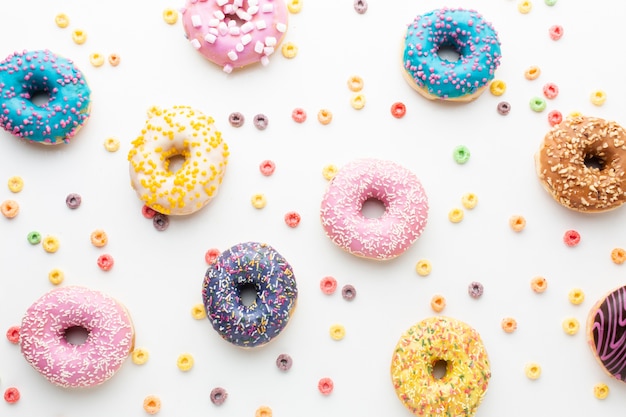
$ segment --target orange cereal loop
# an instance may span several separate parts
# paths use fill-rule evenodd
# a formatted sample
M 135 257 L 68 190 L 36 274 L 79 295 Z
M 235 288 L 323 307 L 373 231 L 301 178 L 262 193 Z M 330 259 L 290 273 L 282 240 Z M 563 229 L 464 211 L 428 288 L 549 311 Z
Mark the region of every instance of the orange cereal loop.
M 626 250 L 622 248 L 614 248 L 611 252 L 611 260 L 616 264 L 623 264 L 626 260 Z
M 568 298 L 571 303 L 575 305 L 577 305 L 581 304 L 584 300 L 584 292 L 579 288 L 573 288 L 568 294 Z
M 328 125 L 332 120 L 332 112 L 326 109 L 322 109 L 318 112 L 317 117 L 319 122 L 324 125 Z
M 113 53 L 108 56 L 108 61 L 110 65 L 115 67 L 119 65 L 121 59 L 119 54 Z
M 255 417 L 272 417 L 273 413 L 271 408 L 267 406 L 262 406 L 258 408 L 255 413 Z
M 16 201 L 12 200 L 4 200 L 0 206 L 0 210 L 5 217 L 10 219 L 16 217 L 19 212 L 19 205 Z
M 357 92 L 361 91 L 364 85 L 364 83 L 363 79 L 359 76 L 353 75 L 348 80 L 348 87 L 351 91 L 356 92 Z
M 507 333 L 513 333 L 517 328 L 517 323 L 515 319 L 510 317 L 508 317 L 501 320 L 501 328 Z
M 443 311 L 446 305 L 446 301 L 444 297 L 441 295 L 434 295 L 431 299 L 430 305 L 433 311 L 438 313 L 439 312 Z
M 178 12 L 174 9 L 170 8 L 166 8 L 163 12 L 162 16 L 163 16 L 164 21 L 168 24 L 172 25 L 176 23 L 178 19 Z
M 75 29 L 72 33 L 72 38 L 75 43 L 80 45 L 81 44 L 85 43 L 87 39 L 87 35 L 83 30 L 79 29 Z
M 152 415 L 157 413 L 161 408 L 161 401 L 159 397 L 152 395 L 146 396 L 143 402 L 143 407 L 144 409 L 147 413 Z
M 534 278 L 531 281 L 531 288 L 534 292 L 539 293 L 543 293 L 547 288 L 547 280 L 543 277 L 539 276 Z
M 97 229 L 91 233 L 90 240 L 91 238 L 91 243 L 96 247 L 104 247 L 108 242 L 108 237 L 105 231 L 100 229 Z
M 526 221 L 524 217 L 519 215 L 513 215 L 509 220 L 509 224 L 513 231 L 518 232 L 522 231 L 525 227 L 526 225 Z
M 541 72 L 540 68 L 536 66 L 531 66 L 525 71 L 524 75 L 526 79 L 530 80 L 534 80 L 538 78 Z
M 69 18 L 66 14 L 62 13 L 60 13 L 55 16 L 55 24 L 60 28 L 65 28 L 69 26 Z

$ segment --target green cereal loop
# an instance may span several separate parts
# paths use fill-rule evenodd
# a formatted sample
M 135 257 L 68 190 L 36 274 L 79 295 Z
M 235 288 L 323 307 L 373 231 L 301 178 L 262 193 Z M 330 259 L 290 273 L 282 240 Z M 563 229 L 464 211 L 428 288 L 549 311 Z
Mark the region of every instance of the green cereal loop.
M 33 232 L 28 233 L 27 238 L 28 242 L 33 245 L 39 244 L 41 241 L 41 235 L 40 233 L 36 231 L 31 231 Z
M 546 107 L 546 102 L 543 98 L 539 97 L 533 97 L 530 101 L 530 109 L 536 112 L 542 112 Z
M 455 148 L 453 152 L 453 156 L 456 163 L 460 164 L 464 164 L 468 161 L 470 156 L 470 152 L 468 148 L 464 145 L 460 145 Z
M 554 6 L 557 2 L 557 0 L 545 0 L 545 4 L 549 6 Z

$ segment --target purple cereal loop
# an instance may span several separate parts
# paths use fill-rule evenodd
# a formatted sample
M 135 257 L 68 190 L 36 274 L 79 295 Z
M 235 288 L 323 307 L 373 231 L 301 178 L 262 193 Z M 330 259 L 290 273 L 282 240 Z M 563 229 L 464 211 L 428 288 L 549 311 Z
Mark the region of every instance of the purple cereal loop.
M 153 225 L 157 231 L 165 231 L 169 226 L 169 216 L 157 212 L 154 216 L 152 220 L 153 220 Z
M 508 102 L 504 101 L 500 102 L 499 102 L 497 106 L 497 110 L 500 115 L 506 115 L 510 112 L 511 108 L 511 106 Z
M 276 366 L 282 371 L 288 371 L 292 366 L 293 361 L 290 355 L 286 354 L 281 354 L 277 357 L 276 362 Z
M 228 393 L 224 388 L 220 387 L 216 387 L 211 391 L 210 395 L 210 399 L 212 403 L 218 406 L 222 405 L 228 397 Z
M 355 0 L 354 3 L 354 7 L 355 11 L 359 14 L 363 14 L 367 11 L 368 7 L 367 1 L 365 0 Z
M 81 205 L 82 199 L 80 195 L 75 193 L 70 193 L 66 198 L 66 205 L 71 209 L 75 209 L 79 207 Z
M 352 301 L 356 296 L 356 289 L 351 285 L 348 284 L 343 286 L 342 291 L 342 298 L 348 301 Z
M 468 286 L 468 294 L 473 298 L 478 298 L 483 294 L 484 288 L 482 284 L 478 282 L 474 281 L 475 282 L 471 282 Z
M 258 114 L 254 116 L 253 122 L 255 127 L 260 130 L 264 130 L 267 128 L 269 121 L 267 116 L 263 114 Z
M 245 120 L 245 118 L 243 114 L 239 112 L 234 112 L 229 115 L 229 119 L 228 120 L 231 125 L 232 126 L 236 128 L 240 127 L 244 124 Z

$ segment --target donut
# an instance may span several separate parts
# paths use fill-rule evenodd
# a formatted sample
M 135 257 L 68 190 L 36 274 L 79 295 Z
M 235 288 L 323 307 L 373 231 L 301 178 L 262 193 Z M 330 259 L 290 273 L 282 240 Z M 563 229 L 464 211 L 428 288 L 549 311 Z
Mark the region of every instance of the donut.
M 51 145 L 69 142 L 90 117 L 91 91 L 82 72 L 68 59 L 58 56 L 47 50 L 14 52 L 0 63 L 0 126 L 15 136 L 30 142 Z M 40 104 L 32 101 L 39 96 L 48 98 L 46 102 Z
M 458 8 L 441 8 L 416 16 L 406 29 L 402 56 L 404 77 L 412 87 L 426 98 L 466 102 L 476 99 L 487 87 L 493 78 L 501 60 L 501 44 L 496 30 L 477 11 Z M 447 59 L 439 55 L 446 49 L 456 51 L 459 59 Z
M 485 394 L 491 374 L 488 355 L 478 332 L 466 323 L 449 317 L 432 317 L 421 321 L 409 328 L 400 338 L 395 348 L 391 363 L 391 377 L 397 396 L 407 409 L 417 416 L 473 416 Z M 445 367 L 445 372 L 440 378 L 434 371 L 438 365 Z
M 28 308 L 21 322 L 19 342 L 22 354 L 30 365 L 53 384 L 66 388 L 92 387 L 104 383 L 117 372 L 134 347 L 134 328 L 126 308 L 111 297 L 101 292 L 78 286 L 71 286 L 54 289 L 46 293 Z M 67 339 L 68 329 L 81 328 L 87 332 L 87 337 L 83 344 L 73 344 Z
M 405 252 L 421 234 L 427 223 L 428 207 L 428 199 L 420 181 L 414 173 L 395 162 L 371 158 L 366 158 L 353 161 L 343 166 L 331 180 L 322 198 L 320 216 L 323 229 L 330 240 L 343 249 L 359 257 L 378 260 L 390 260 Z M 364 203 L 369 200 L 377 200 L 385 206 L 385 212 L 379 218 L 368 218 L 363 215 L 362 210 Z
M 626 200 L 626 175 L 625 171 L 626 157 L 626 131 L 618 123 L 595 117 L 577 116 L 567 118 L 559 124 L 552 127 L 545 136 L 535 157 L 535 165 L 538 176 L 543 186 L 553 198 L 563 206 L 578 212 L 593 213 L 608 211 L 621 206 Z
M 626 309 L 626 286 L 622 286 L 608 293 L 591 308 L 587 322 L 587 339 L 594 356 L 608 375 L 621 381 L 626 382 Z
M 288 13 L 286 5 L 283 0 L 187 0 L 182 16 L 183 27 L 188 40 L 194 48 L 210 61 L 222 67 L 225 72 L 230 73 L 235 69 L 259 62 L 267 66 L 269 58 L 279 46 L 287 30 L 288 18 Z
M 221 253 L 208 267 L 203 283 L 202 296 L 207 315 L 213 327 L 223 339 L 237 346 L 247 348 L 259 347 L 268 343 L 282 331 L 289 321 L 296 307 L 298 291 L 293 269 L 283 256 L 268 244 L 255 242 L 238 243 Z M 242 296 L 247 290 L 257 295 L 251 303 L 247 303 Z
M 214 126 L 213 118 L 205 115 L 201 112 L 188 106 L 176 106 L 166 109 L 152 107 L 148 112 L 148 118 L 140 136 L 134 140 L 128 155 L 131 185 L 145 205 L 157 212 L 167 215 L 186 215 L 196 212 L 212 200 L 215 196 L 222 181 L 228 160 L 229 153 L 227 144 L 223 141 L 221 133 Z M 171 158 L 184 158 L 182 166 L 174 171 L 170 169 Z

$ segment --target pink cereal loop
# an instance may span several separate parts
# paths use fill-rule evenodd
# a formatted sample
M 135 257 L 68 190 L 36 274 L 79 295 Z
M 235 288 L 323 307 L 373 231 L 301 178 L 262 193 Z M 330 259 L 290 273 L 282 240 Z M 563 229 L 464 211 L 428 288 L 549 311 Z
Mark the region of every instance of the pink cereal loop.
M 562 122 L 563 118 L 561 112 L 557 110 L 553 110 L 548 113 L 548 121 L 551 126 L 553 126 L 557 125 Z
M 323 293 L 327 295 L 329 295 L 335 292 L 337 287 L 337 281 L 334 277 L 330 276 L 325 276 L 327 277 L 322 278 L 320 282 L 320 288 Z
M 302 123 L 306 121 L 307 115 L 305 110 L 301 108 L 295 108 L 292 112 L 292 119 L 297 123 Z
M 552 83 L 546 83 L 543 88 L 543 92 L 544 96 L 548 99 L 553 99 L 557 97 L 559 92 L 558 86 L 556 84 Z
M 563 35 L 563 27 L 559 25 L 554 25 L 549 28 L 549 34 L 551 39 L 556 41 L 560 39 Z
M 262 175 L 266 176 L 270 176 L 274 173 L 275 169 L 275 164 L 273 161 L 269 160 L 265 160 L 260 163 L 260 164 L 259 168 Z
M 301 220 L 301 218 L 300 214 L 294 211 L 289 211 L 291 212 L 286 213 L 284 217 L 284 220 L 288 227 L 294 228 L 298 226 Z

